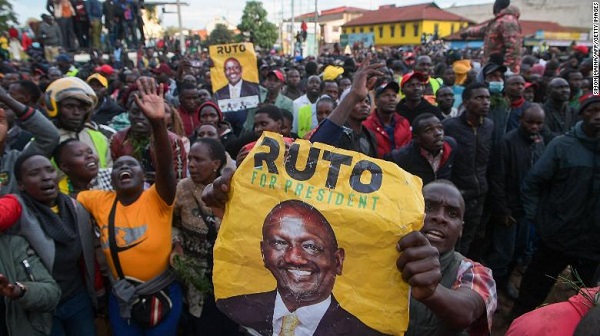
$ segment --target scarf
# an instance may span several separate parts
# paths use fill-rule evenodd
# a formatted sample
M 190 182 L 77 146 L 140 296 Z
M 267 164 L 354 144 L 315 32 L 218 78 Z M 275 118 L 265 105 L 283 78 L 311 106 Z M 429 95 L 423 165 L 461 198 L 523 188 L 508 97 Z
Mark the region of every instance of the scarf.
M 525 101 L 526 100 L 522 97 L 520 97 L 520 98 L 514 101 L 510 102 L 510 107 L 513 108 L 517 108 L 521 106 Z
M 54 240 L 63 244 L 67 244 L 74 241 L 77 236 L 77 228 L 76 213 L 72 199 L 63 193 L 59 193 L 56 202 L 59 209 L 59 214 L 54 213 L 51 208 L 46 205 L 39 202 L 26 193 L 22 193 L 21 195 L 27 208 L 34 213 L 45 233 Z

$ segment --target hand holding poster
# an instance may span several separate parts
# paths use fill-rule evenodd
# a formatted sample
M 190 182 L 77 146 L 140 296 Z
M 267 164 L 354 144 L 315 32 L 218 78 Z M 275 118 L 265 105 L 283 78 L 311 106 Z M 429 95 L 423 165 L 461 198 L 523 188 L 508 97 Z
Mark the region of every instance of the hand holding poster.
M 218 103 L 220 109 L 224 112 L 231 112 L 256 107 L 259 102 L 258 72 L 256 59 L 253 44 L 249 43 L 241 43 L 239 44 L 215 45 L 209 46 L 209 53 L 214 65 L 211 69 L 211 79 L 213 84 L 214 96 Z
M 395 164 L 371 158 L 356 152 L 341 150 L 327 145 L 298 140 L 287 151 L 281 135 L 265 132 L 252 151 L 237 170 L 231 182 L 230 198 L 214 251 L 215 264 L 214 275 L 215 295 L 219 309 L 236 322 L 263 335 L 286 335 L 299 327 L 308 335 L 401 335 L 407 328 L 408 318 L 409 286 L 403 281 L 395 265 L 397 254 L 395 247 L 400 237 L 422 226 L 424 209 L 420 179 L 401 170 Z

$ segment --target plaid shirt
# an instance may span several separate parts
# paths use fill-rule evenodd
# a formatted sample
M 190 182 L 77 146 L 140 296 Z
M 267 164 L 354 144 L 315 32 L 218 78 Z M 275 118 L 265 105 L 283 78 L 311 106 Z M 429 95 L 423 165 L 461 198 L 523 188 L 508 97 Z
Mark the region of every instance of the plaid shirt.
M 96 190 L 113 191 L 112 180 L 111 178 L 112 168 L 100 168 L 96 177 L 90 183 L 90 190 Z
M 436 155 L 434 156 L 433 154 L 421 147 L 420 150 L 420 154 L 428 161 L 431 166 L 434 173 L 437 173 L 441 164 L 443 157 L 443 149 Z
M 489 335 L 491 333 L 492 317 L 497 307 L 497 298 L 496 285 L 492 275 L 492 271 L 488 268 L 478 263 L 468 259 L 464 259 L 461 263 L 457 275 L 457 279 L 451 289 L 466 288 L 471 289 L 481 296 L 486 306 L 486 315 L 487 321 L 482 318 L 473 323 L 469 329 L 469 336 Z

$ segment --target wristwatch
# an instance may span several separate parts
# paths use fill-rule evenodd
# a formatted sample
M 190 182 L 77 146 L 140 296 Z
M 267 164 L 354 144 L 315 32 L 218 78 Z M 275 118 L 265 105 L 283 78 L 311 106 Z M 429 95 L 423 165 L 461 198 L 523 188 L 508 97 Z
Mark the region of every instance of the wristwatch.
M 20 293 L 17 299 L 19 299 L 23 297 L 27 291 L 27 287 L 21 283 L 19 282 L 15 282 L 14 285 L 18 287 L 20 289 Z

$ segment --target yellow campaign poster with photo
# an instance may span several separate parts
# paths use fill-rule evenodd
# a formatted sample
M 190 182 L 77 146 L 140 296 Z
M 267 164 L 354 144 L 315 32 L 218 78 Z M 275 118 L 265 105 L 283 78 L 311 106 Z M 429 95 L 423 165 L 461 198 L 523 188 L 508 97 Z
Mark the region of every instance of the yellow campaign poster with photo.
M 231 112 L 256 107 L 259 102 L 259 78 L 256 57 L 252 43 L 240 43 L 236 44 L 216 45 L 209 46 L 209 53 L 213 63 L 210 71 L 214 97 L 223 112 Z
M 229 201 L 214 249 L 214 283 L 217 306 L 234 321 L 260 335 L 288 335 L 298 328 L 311 335 L 402 335 L 408 326 L 409 286 L 402 279 L 395 263 L 398 256 L 395 244 L 407 233 L 421 228 L 424 217 L 424 205 L 421 180 L 392 163 L 319 143 L 299 139 L 287 148 L 280 134 L 265 132 L 232 177 Z

